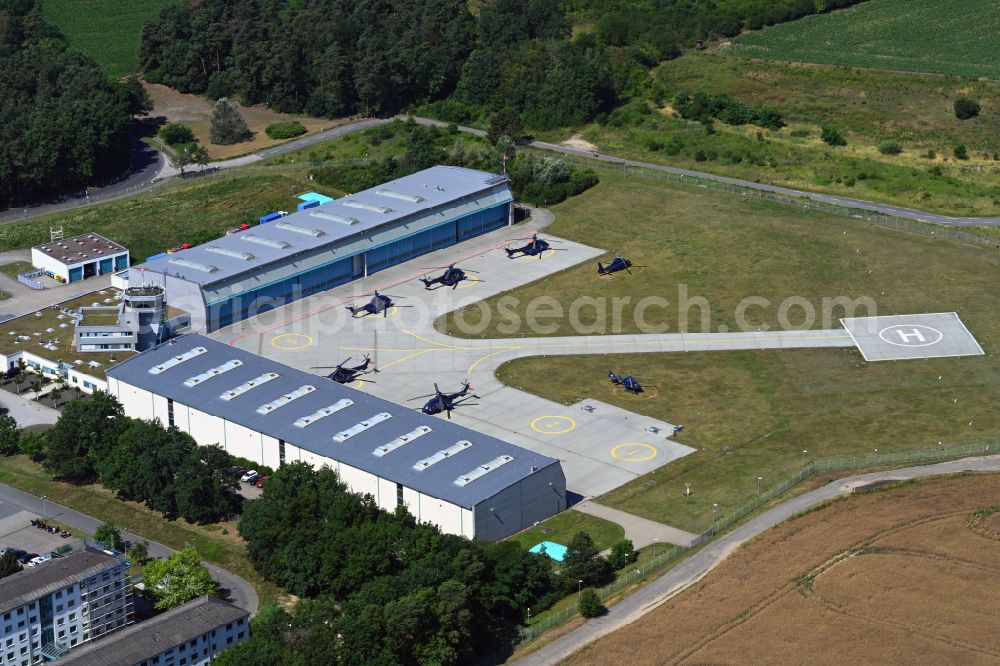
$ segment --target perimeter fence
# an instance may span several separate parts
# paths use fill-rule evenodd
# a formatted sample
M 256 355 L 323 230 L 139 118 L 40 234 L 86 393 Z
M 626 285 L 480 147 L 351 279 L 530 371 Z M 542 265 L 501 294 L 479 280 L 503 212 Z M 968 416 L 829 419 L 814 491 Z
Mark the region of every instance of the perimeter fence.
M 705 531 L 695 537 L 687 547 L 681 545 L 669 547 L 642 565 L 631 568 L 609 585 L 596 590 L 603 603 L 631 585 L 644 580 L 677 560 L 693 549 L 703 545 L 787 492 L 810 477 L 832 472 L 877 468 L 915 465 L 933 461 L 937 462 L 962 458 L 1000 454 L 1000 441 L 962 444 L 948 447 L 942 446 L 932 449 L 887 453 L 876 452 L 863 456 L 854 456 L 826 460 L 804 461 L 802 469 L 780 482 L 766 489 L 739 508 L 720 517 Z M 554 628 L 565 623 L 578 614 L 578 605 L 574 603 L 534 623 L 522 628 L 518 644 L 525 643 Z
M 806 213 L 812 212 L 825 213 L 862 220 L 870 224 L 916 233 L 936 238 L 944 238 L 970 244 L 1000 247 L 1000 237 L 992 238 L 961 229 L 881 213 L 871 210 L 811 198 L 806 194 L 794 195 L 731 182 L 727 178 L 718 180 L 693 174 L 681 173 L 677 170 L 664 170 L 633 166 L 626 163 L 584 158 L 571 155 L 562 155 L 565 161 L 576 166 L 614 171 L 629 176 L 640 177 L 667 182 L 689 188 L 709 189 L 737 194 L 749 199 L 757 199 L 794 207 Z

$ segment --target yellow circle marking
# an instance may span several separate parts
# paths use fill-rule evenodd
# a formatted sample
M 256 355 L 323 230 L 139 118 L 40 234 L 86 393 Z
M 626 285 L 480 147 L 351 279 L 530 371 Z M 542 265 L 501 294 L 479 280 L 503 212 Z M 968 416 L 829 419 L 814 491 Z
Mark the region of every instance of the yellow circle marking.
M 479 278 L 473 275 L 471 276 L 467 275 L 467 279 L 465 280 L 456 287 L 460 289 L 467 288 L 473 286 L 477 283 L 481 281 Z
M 555 249 L 547 249 L 540 254 L 542 255 L 531 255 L 521 254 L 512 258 L 517 259 L 528 259 L 533 260 L 544 259 L 555 255 Z
M 542 434 L 553 435 L 563 434 L 572 430 L 576 427 L 576 423 L 572 418 L 564 416 L 542 416 L 533 420 L 530 425 L 533 430 Z
M 616 446 L 610 451 L 613 458 L 627 462 L 641 462 L 650 460 L 654 458 L 658 455 L 657 449 L 651 445 L 640 443 L 631 443 L 631 442 Z
M 307 347 L 314 343 L 314 339 L 310 336 L 306 334 L 296 333 L 283 333 L 272 338 L 270 342 L 275 348 L 285 350 L 295 350 Z

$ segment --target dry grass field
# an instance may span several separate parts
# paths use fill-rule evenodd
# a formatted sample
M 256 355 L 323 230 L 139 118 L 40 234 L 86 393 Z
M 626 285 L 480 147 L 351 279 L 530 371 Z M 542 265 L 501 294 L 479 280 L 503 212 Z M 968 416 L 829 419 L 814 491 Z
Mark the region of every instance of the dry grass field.
M 1000 659 L 1000 636 L 996 631 L 1000 577 L 1000 512 L 1000 474 L 954 476 L 906 484 L 852 497 L 794 519 L 745 545 L 698 584 L 623 629 L 589 646 L 569 660 L 569 664 L 829 664 L 857 663 L 996 664 Z
M 276 122 L 299 121 L 310 133 L 339 125 L 342 121 L 279 113 L 259 106 L 249 107 L 240 106 L 240 112 L 255 135 L 252 140 L 231 145 L 216 145 L 211 143 L 209 135 L 210 121 L 214 103 L 200 96 L 182 93 L 163 85 L 145 83 L 155 108 L 149 115 L 153 117 L 164 117 L 167 122 L 184 124 L 191 128 L 199 142 L 206 147 L 213 160 L 219 160 L 259 151 L 285 142 L 271 139 L 265 133 L 266 126 Z

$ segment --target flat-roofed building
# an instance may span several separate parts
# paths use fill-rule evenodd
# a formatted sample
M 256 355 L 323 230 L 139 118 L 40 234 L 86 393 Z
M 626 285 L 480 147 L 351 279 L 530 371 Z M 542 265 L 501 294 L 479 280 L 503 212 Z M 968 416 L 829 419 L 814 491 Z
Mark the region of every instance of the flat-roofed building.
M 88 547 L 79 549 L 0 579 L 0 663 L 4 666 L 23 666 L 53 659 L 87 642 L 118 630 L 134 621 L 132 590 L 127 574 L 128 563 L 122 558 Z
M 435 524 L 446 532 L 484 540 L 502 539 L 566 509 L 565 477 L 559 461 L 469 429 L 442 418 L 428 416 L 420 412 L 196 334 L 179 337 L 114 366 L 108 372 L 108 391 L 120 400 L 127 416 L 154 419 L 190 434 L 200 445 L 219 444 L 228 452 L 274 468 L 291 461 L 304 461 L 315 467 L 330 466 L 353 491 L 371 494 L 380 506 L 391 511 L 402 505 L 419 520 Z
M 168 304 L 190 313 L 193 331 L 211 331 L 487 232 L 513 223 L 513 196 L 507 176 L 458 167 L 436 166 L 361 192 L 303 210 L 143 264 L 141 270 L 129 270 L 130 286 L 163 286 Z
M 129 253 L 128 249 L 96 233 L 88 233 L 66 239 L 56 240 L 32 247 L 31 260 L 34 267 L 47 273 L 57 280 L 64 282 L 75 282 L 94 276 L 109 274 L 129 267 Z

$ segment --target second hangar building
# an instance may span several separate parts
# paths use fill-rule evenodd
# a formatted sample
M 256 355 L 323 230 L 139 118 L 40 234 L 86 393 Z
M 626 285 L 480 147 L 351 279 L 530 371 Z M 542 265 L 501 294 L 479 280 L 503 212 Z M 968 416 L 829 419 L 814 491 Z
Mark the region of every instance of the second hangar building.
M 492 542 L 515 533 L 566 509 L 565 477 L 559 461 L 455 424 L 379 398 L 319 376 L 313 375 L 197 334 L 190 333 L 119 363 L 108 370 L 108 392 L 118 398 L 128 416 L 159 420 L 190 434 L 200 445 L 219 444 L 228 452 L 273 467 L 300 459 L 316 467 L 330 466 L 353 491 L 371 494 L 381 507 L 391 511 L 402 505 L 420 521 L 434 523 L 446 532 Z
M 168 304 L 191 314 L 191 330 L 211 332 L 233 323 L 501 227 L 513 222 L 513 196 L 506 176 L 453 166 L 436 166 L 359 193 L 297 212 L 228 236 L 148 262 L 129 273 L 129 286 L 163 286 Z

